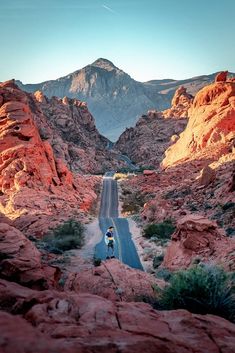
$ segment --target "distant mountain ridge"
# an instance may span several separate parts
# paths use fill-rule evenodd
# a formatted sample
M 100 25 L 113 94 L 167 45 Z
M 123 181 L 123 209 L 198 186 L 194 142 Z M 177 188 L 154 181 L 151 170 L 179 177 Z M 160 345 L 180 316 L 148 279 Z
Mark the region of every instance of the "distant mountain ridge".
M 139 117 L 142 113 L 151 109 L 163 110 L 169 108 L 171 100 L 176 89 L 183 84 L 187 87 L 189 92 L 193 94 L 213 80 L 216 74 L 201 76 L 186 80 L 178 81 L 169 79 L 165 80 L 154 80 L 146 82 L 139 82 L 135 80 L 108 60 L 103 58 L 99 58 L 93 63 L 68 75 L 55 80 L 51 80 L 36 84 L 24 84 L 20 81 L 16 81 L 19 87 L 28 92 L 34 92 L 38 90 L 50 98 L 53 96 L 62 97 L 66 96 L 72 98 L 76 98 L 87 102 L 89 109 L 95 118 L 97 127 L 101 133 L 113 141 L 117 140 L 120 134 L 128 127 L 135 125 Z

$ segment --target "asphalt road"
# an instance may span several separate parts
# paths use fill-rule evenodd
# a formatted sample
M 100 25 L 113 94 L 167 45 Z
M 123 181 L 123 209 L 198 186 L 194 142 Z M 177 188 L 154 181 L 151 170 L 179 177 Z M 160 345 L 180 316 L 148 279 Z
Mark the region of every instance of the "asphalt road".
M 123 262 L 131 267 L 138 269 L 143 270 L 140 260 L 131 236 L 128 220 L 125 218 L 119 218 L 118 211 L 118 196 L 117 181 L 112 178 L 113 173 L 110 172 L 105 175 L 103 179 L 103 186 L 101 198 L 101 202 L 99 218 L 99 223 L 103 236 L 106 232 L 109 226 L 114 226 L 115 250 L 114 254 L 116 258 Z M 107 247 L 104 241 L 104 236 L 103 237 L 102 241 L 96 246 L 95 253 L 96 258 L 106 259 L 107 252 Z

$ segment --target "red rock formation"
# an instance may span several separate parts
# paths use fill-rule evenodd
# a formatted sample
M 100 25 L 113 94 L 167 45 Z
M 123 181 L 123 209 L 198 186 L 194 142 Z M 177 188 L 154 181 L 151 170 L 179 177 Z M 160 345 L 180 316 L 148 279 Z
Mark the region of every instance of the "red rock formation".
M 94 185 L 99 180 L 91 177 L 86 179 L 81 176 L 74 178 L 72 174 L 61 159 L 55 158 L 50 143 L 41 139 L 34 121 L 29 97 L 16 86 L 14 82 L 10 81 L 0 85 L 0 95 L 1 99 L 0 114 L 1 123 L 0 132 L 0 167 L 1 171 L 0 180 L 0 187 L 1 193 L 0 198 L 1 204 L 0 211 L 13 221 L 14 219 L 14 225 L 21 230 L 24 229 L 24 234 L 35 235 L 41 235 L 47 230 L 49 225 L 52 226 L 65 219 L 72 217 L 79 219 L 85 216 L 85 212 L 91 207 L 96 198 L 96 195 L 93 190 Z
M 162 164 L 165 167 L 171 166 L 175 163 L 179 163 L 184 160 L 201 159 L 218 159 L 221 155 L 229 152 L 230 146 L 235 137 L 235 82 L 217 82 L 203 88 L 196 96 L 192 107 L 189 111 L 189 121 L 185 130 L 181 135 L 179 140 L 166 151 L 166 156 Z
M 215 82 L 226 82 L 227 80 L 228 71 L 223 71 L 219 73 L 218 73 L 216 77 L 215 78 Z
M 68 290 L 73 290 L 79 293 L 88 293 L 95 294 L 114 301 L 134 301 L 144 296 L 152 297 L 154 295 L 153 286 L 157 284 L 159 287 L 164 288 L 164 281 L 155 279 L 154 277 L 146 273 L 130 268 L 116 259 L 102 262 L 101 266 L 86 270 L 70 276 L 65 287 Z
M 41 255 L 40 253 L 30 240 L 29 240 L 18 230 L 4 223 L 0 223 L 0 257 L 1 277 L 2 277 L 36 288 L 48 288 L 49 285 L 56 285 L 55 281 L 57 276 L 57 268 L 49 268 L 41 264 Z
M 162 266 L 171 270 L 186 269 L 192 264 L 195 259 L 205 262 L 212 262 L 224 266 L 227 270 L 234 271 L 235 269 L 235 239 L 227 238 L 223 230 L 218 228 L 217 224 L 202 216 L 196 215 L 187 215 L 177 222 L 177 231 L 173 234 L 171 243 L 167 248 Z
M 82 173 L 102 173 L 108 170 L 117 169 L 123 163 L 117 158 L 119 154 L 107 149 L 108 139 L 102 136 L 96 128 L 94 118 L 90 113 L 85 102 L 82 102 L 76 99 L 71 99 L 67 97 L 62 98 L 53 97 L 49 99 L 43 95 L 41 91 L 36 91 L 33 97 L 29 96 L 34 118 L 37 123 L 42 139 L 49 141 L 53 149 L 56 158 L 62 159 L 69 167 L 71 171 Z
M 191 94 L 187 93 L 186 89 L 182 86 L 176 90 L 176 91 L 172 100 L 171 104 L 171 108 L 164 111 L 162 113 L 165 118 L 180 118 L 178 119 L 184 118 L 188 118 L 188 111 L 191 106 L 193 102 L 193 97 Z
M 182 132 L 186 125 L 186 119 L 164 119 L 161 113 L 154 111 L 149 111 L 147 115 L 143 115 L 139 120 L 134 128 L 127 129 L 120 137 L 116 144 L 116 148 L 126 154 L 136 163 L 145 166 L 153 166 L 158 167 L 163 158 L 165 150 L 172 144 L 171 139 L 171 135 L 178 136 Z
M 221 318 L 210 315 L 198 315 L 189 313 L 185 310 L 169 311 L 155 311 L 148 304 L 138 303 L 113 302 L 100 297 L 88 294 L 79 294 L 51 291 L 37 292 L 0 280 L 0 304 L 2 309 L 12 313 L 0 312 L 0 347 L 4 352 L 11 353 L 25 353 L 63 352 L 70 353 L 80 352 L 85 353 L 90 352 L 97 353 L 101 351 L 105 353 L 109 351 L 126 353 L 133 352 L 140 353 L 144 351 L 151 353 L 159 352 L 180 353 L 184 352 L 213 353 L 220 350 L 228 353 L 233 352 L 235 345 L 235 325 Z M 22 317 L 14 315 L 20 313 Z M 9 301 L 14 304 L 9 305 Z

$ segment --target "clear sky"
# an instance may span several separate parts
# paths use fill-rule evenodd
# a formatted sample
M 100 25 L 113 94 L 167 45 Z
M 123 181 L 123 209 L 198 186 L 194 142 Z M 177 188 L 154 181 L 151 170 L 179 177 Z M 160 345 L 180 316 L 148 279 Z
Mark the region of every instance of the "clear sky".
M 106 58 L 138 80 L 145 81 L 152 79 L 167 78 L 181 79 L 226 69 L 235 73 L 235 0 L 0 0 L 0 82 L 12 78 L 20 79 L 25 83 L 34 83 L 56 78 L 66 75 L 91 63 L 100 57 Z

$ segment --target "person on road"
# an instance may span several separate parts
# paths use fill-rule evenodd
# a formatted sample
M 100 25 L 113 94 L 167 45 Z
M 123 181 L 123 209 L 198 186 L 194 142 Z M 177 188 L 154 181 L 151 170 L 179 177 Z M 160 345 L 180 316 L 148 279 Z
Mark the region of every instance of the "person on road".
M 114 245 L 115 241 L 113 233 L 113 228 L 114 230 L 113 226 L 110 226 L 107 231 L 105 235 L 105 242 L 107 246 L 107 258 L 106 256 L 107 260 L 109 257 L 110 259 L 109 254 L 111 248 L 111 258 L 114 258 Z

